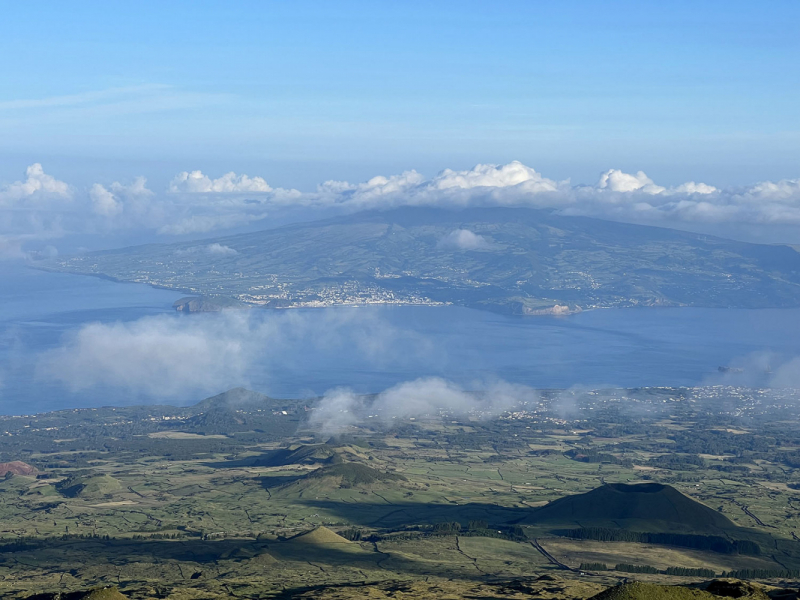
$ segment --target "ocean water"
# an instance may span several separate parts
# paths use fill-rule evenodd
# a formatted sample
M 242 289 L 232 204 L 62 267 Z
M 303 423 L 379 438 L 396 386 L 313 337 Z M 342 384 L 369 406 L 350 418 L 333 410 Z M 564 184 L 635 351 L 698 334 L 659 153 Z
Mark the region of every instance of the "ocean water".
M 277 397 L 310 397 L 342 385 L 360 392 L 377 392 L 404 381 L 431 376 L 447 378 L 471 389 L 500 379 L 539 388 L 669 386 L 710 384 L 757 385 L 800 385 L 792 360 L 800 356 L 800 309 L 755 310 L 664 308 L 589 311 L 567 317 L 512 317 L 457 307 L 410 307 L 384 306 L 272 311 L 237 311 L 233 314 L 176 314 L 170 306 L 181 294 L 134 284 L 121 284 L 97 278 L 40 272 L 16 264 L 0 265 L 0 414 L 23 414 L 65 408 L 142 403 L 186 404 L 241 384 Z M 721 373 L 719 366 L 733 366 L 742 371 Z

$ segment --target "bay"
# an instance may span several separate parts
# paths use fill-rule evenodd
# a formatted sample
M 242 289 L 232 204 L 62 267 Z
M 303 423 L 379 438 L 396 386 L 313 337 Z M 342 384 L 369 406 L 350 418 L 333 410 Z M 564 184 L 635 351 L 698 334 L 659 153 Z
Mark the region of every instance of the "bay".
M 500 379 L 539 388 L 728 385 L 764 386 L 786 381 L 789 362 L 800 354 L 800 309 L 751 310 L 684 308 L 650 308 L 589 311 L 566 317 L 515 317 L 457 307 L 381 306 L 243 312 L 244 326 L 221 314 L 176 315 L 171 305 L 182 293 L 82 276 L 37 271 L 9 263 L 0 268 L 0 414 L 24 414 L 65 408 L 142 403 L 187 404 L 240 384 L 277 397 L 311 397 L 341 385 L 365 393 L 377 392 L 403 381 L 432 376 L 448 378 L 469 389 Z M 141 331 L 164 327 L 178 335 L 187 330 L 193 342 L 218 343 L 235 324 L 246 338 L 232 359 L 221 352 L 217 376 L 162 393 L 128 380 L 115 382 L 128 365 L 122 364 L 97 384 L 76 387 L 69 374 L 56 377 L 42 371 L 42 358 L 57 350 L 63 359 L 87 350 L 74 340 L 91 324 L 97 324 L 112 337 L 122 331 L 129 345 L 142 341 Z M 130 366 L 142 368 L 149 368 L 133 347 Z M 180 360 L 193 361 L 196 348 L 182 347 Z M 723 374 L 718 367 L 734 367 Z

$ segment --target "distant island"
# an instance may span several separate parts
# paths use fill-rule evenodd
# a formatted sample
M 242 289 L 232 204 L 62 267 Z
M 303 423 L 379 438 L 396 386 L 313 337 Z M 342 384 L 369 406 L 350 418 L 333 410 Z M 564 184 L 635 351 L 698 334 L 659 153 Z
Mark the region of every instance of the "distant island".
M 190 312 L 249 306 L 284 308 L 384 304 L 413 305 L 456 305 L 518 315 L 562 315 L 587 309 L 646 306 L 682 306 L 756 308 L 800 306 L 800 253 L 790 246 L 746 243 L 676 230 L 560 215 L 550 211 L 520 208 L 485 208 L 456 210 L 408 207 L 389 211 L 375 211 L 221 238 L 171 244 L 155 244 L 56 259 L 42 264 L 45 269 L 113 278 L 119 281 L 144 283 L 192 295 L 175 304 L 177 309 Z

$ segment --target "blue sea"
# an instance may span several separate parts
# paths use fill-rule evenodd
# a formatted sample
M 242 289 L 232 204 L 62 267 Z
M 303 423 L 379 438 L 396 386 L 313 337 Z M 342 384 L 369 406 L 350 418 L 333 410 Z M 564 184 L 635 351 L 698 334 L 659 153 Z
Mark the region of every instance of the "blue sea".
M 800 355 L 800 309 L 760 310 L 660 308 L 589 311 L 567 317 L 514 317 L 456 307 L 384 306 L 272 311 L 255 310 L 226 314 L 176 314 L 171 305 L 182 293 L 82 276 L 42 272 L 11 263 L 0 265 L 0 414 L 23 414 L 67 408 L 144 403 L 188 404 L 240 384 L 277 397 L 310 397 L 342 385 L 358 392 L 377 392 L 404 381 L 431 376 L 444 377 L 468 389 L 499 380 L 541 388 L 671 386 L 714 384 L 755 385 L 794 385 L 792 360 Z M 720 373 L 720 366 L 736 370 Z

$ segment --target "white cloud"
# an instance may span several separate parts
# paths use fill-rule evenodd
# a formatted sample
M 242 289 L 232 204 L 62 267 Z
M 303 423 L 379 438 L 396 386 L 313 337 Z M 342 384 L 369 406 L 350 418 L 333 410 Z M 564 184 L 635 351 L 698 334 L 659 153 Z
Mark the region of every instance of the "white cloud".
M 89 198 L 91 202 L 92 212 L 99 217 L 104 218 L 99 222 L 106 227 L 112 226 L 120 228 L 138 228 L 151 229 L 156 227 L 166 218 L 170 218 L 165 203 L 156 201 L 156 196 L 154 192 L 147 188 L 145 177 L 137 177 L 131 184 L 125 185 L 119 182 L 114 182 L 108 187 L 96 183 L 89 189 Z
M 658 194 L 666 190 L 664 187 L 655 185 L 653 181 L 642 171 L 632 174 L 625 173 L 617 169 L 610 169 L 602 174 L 596 187 L 601 190 L 608 190 L 612 192 L 628 192 L 641 191 L 647 194 Z
M 322 401 L 318 403 L 311 415 L 309 422 L 312 427 L 327 434 L 334 434 L 339 433 L 356 424 L 364 418 L 365 406 L 365 400 L 363 396 L 358 396 L 350 388 L 338 387 L 326 392 Z
M 97 183 L 92 186 L 89 193 L 93 206 L 93 211 L 97 214 L 106 217 L 114 217 L 122 213 L 123 209 L 123 203 L 110 191 L 101 184 Z
M 26 168 L 26 179 L 9 184 L 0 190 L 0 207 L 8 207 L 21 204 L 32 205 L 41 205 L 53 200 L 58 200 L 62 201 L 71 199 L 72 195 L 69 185 L 45 173 L 41 164 L 36 163 Z
M 250 177 L 246 175 L 237 175 L 232 171 L 216 179 L 211 179 L 199 170 L 195 171 L 179 173 L 170 183 L 169 191 L 173 193 L 270 193 L 272 189 L 262 177 Z
M 229 256 L 239 254 L 236 250 L 228 246 L 217 243 L 211 243 L 207 248 L 207 252 L 212 255 Z
M 394 176 L 378 176 L 360 184 L 354 184 L 344 181 L 328 181 L 318 187 L 317 195 L 306 200 L 307 204 L 314 205 L 347 207 L 352 209 L 371 208 L 386 208 L 405 205 L 420 206 L 466 206 L 474 204 L 489 205 L 517 205 L 543 194 L 552 194 L 563 190 L 569 184 L 546 179 L 533 169 L 515 161 L 506 165 L 480 164 L 469 170 L 457 171 L 446 169 L 430 180 L 426 180 L 421 174 L 413 170 Z
M 796 200 L 800 195 L 800 179 L 785 179 L 777 182 L 762 182 L 755 185 L 745 191 L 744 195 L 763 200 Z
M 361 207 L 368 205 L 379 205 L 385 203 L 387 198 L 397 197 L 407 193 L 425 182 L 424 177 L 416 171 L 412 170 L 391 177 L 377 176 L 365 182 L 358 184 L 351 184 L 345 181 L 327 181 L 317 187 L 317 197 L 312 199 L 312 204 L 350 204 Z
M 245 362 L 243 336 L 248 333 L 246 320 L 233 317 L 207 321 L 201 326 L 183 327 L 180 320 L 164 318 L 146 318 L 132 323 L 90 324 L 83 327 L 69 339 L 65 345 L 44 355 L 40 367 L 41 373 L 53 379 L 63 381 L 73 393 L 96 386 L 113 386 L 155 397 L 167 397 L 181 395 L 184 389 L 214 389 L 225 386 L 227 381 L 237 381 L 242 375 Z
M 41 164 L 36 163 L 29 166 L 26 170 L 24 179 L 0 187 L 0 259 L 21 259 L 36 258 L 44 256 L 41 246 L 42 242 L 60 237 L 66 229 L 66 221 L 80 221 L 80 226 L 85 227 L 85 215 L 81 214 L 81 207 L 76 205 L 73 189 L 66 183 L 46 173 Z M 40 249 L 32 252 L 25 247 L 32 244 Z
M 456 171 L 447 169 L 443 171 L 430 182 L 430 187 L 441 190 L 454 188 L 467 189 L 486 187 L 491 188 L 503 188 L 525 184 L 526 191 L 530 193 L 547 192 L 554 192 L 559 190 L 557 182 L 545 178 L 533 169 L 517 161 L 513 161 L 507 165 L 478 164 L 472 170 Z
M 483 250 L 491 248 L 491 243 L 484 237 L 465 229 L 459 229 L 451 232 L 439 241 L 438 246 L 446 249 L 451 248 L 465 251 L 472 250 Z
M 669 190 L 668 193 L 681 194 L 711 194 L 718 191 L 716 187 L 702 183 L 696 183 L 693 181 L 687 182 Z

